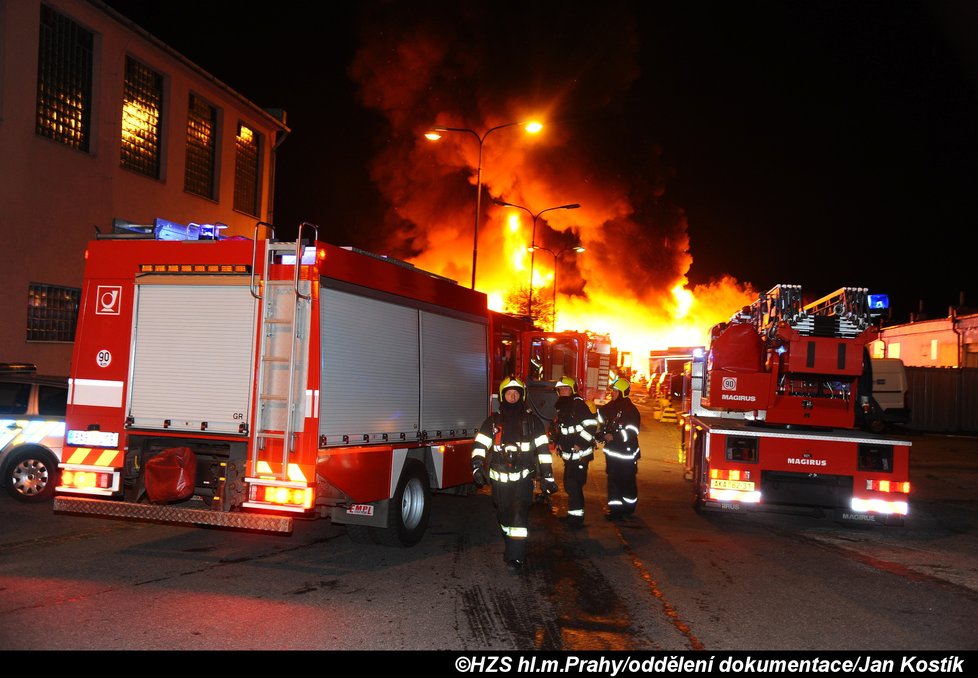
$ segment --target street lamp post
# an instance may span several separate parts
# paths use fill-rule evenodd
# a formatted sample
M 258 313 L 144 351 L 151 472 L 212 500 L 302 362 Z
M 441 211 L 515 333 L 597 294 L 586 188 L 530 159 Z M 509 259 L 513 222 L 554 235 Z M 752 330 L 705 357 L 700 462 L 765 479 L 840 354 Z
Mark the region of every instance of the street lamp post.
M 524 126 L 527 132 L 534 133 L 539 132 L 543 125 L 537 122 L 512 122 L 492 127 L 480 136 L 476 131 L 469 128 L 443 127 L 435 127 L 424 135 L 431 141 L 435 141 L 441 138 L 441 132 L 458 132 L 471 134 L 479 141 L 479 150 L 477 170 L 477 196 L 474 228 L 471 287 L 475 290 L 479 224 L 480 224 L 482 177 L 482 164 L 484 143 L 489 134 L 500 129 L 516 126 Z
M 536 249 L 538 249 L 535 245 L 535 235 L 537 219 L 544 213 L 552 210 L 565 209 L 576 209 L 580 207 L 580 204 L 575 203 L 546 208 L 534 214 L 531 210 L 524 206 L 503 201 L 495 198 L 494 203 L 499 206 L 507 206 L 524 210 L 532 217 L 531 246 L 527 249 L 531 254 L 531 260 L 529 284 L 527 315 L 532 317 L 532 291 L 534 267 L 534 254 Z
M 542 250 L 550 253 L 553 257 L 554 263 L 552 313 L 552 325 L 551 332 L 555 331 L 556 309 L 557 279 L 557 263 L 560 256 L 568 252 L 575 252 L 580 253 L 585 251 L 585 248 L 581 246 L 568 247 L 556 252 L 546 247 L 540 246 L 531 246 L 528 251 L 533 252 L 536 250 Z

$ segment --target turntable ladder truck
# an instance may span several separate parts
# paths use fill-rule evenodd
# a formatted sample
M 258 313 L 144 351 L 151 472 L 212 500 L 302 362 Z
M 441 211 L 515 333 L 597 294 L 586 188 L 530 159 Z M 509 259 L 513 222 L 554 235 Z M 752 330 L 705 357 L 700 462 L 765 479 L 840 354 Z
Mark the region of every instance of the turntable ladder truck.
M 694 506 L 699 510 L 804 512 L 832 516 L 841 521 L 902 524 L 909 509 L 909 440 L 866 433 L 856 426 L 858 408 L 862 407 L 859 383 L 867 373 L 867 345 L 877 334 L 865 288 L 846 287 L 805 305 L 800 285 L 778 285 L 710 331 L 710 344 L 703 358 L 695 358 L 690 370 L 689 411 L 684 419 L 683 455 L 694 490 Z

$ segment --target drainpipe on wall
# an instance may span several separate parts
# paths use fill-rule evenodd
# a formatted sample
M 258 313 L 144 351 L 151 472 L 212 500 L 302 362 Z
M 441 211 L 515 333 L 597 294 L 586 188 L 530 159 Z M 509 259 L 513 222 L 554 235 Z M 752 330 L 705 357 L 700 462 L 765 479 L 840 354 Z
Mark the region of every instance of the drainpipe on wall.
M 280 121 L 285 128 L 277 132 L 275 141 L 272 147 L 272 154 L 270 159 L 269 178 L 269 205 L 271 206 L 267 213 L 266 218 L 269 223 L 274 224 L 275 187 L 276 183 L 277 152 L 279 148 L 289 135 L 290 131 L 286 124 L 286 111 L 282 109 L 264 109 L 274 117 Z
M 952 324 L 952 330 L 955 334 L 957 338 L 957 360 L 956 367 L 961 368 L 963 365 L 963 333 L 959 330 L 957 314 L 955 307 L 949 307 L 949 318 Z M 964 307 L 964 291 L 959 291 L 959 307 Z

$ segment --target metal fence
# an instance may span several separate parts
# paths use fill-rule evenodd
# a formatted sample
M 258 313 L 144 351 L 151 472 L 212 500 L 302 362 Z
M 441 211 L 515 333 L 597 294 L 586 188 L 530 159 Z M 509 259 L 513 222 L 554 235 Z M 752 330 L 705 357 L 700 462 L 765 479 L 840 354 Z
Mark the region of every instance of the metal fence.
M 978 368 L 951 368 L 907 367 L 908 387 L 908 405 L 911 410 L 911 420 L 907 428 L 920 431 L 950 433 L 978 433 Z

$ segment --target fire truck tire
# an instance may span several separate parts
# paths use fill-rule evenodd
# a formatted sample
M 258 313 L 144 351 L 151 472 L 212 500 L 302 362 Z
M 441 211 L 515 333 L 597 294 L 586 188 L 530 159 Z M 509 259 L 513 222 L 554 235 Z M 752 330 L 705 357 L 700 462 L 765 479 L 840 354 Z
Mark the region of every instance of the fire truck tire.
M 381 527 L 351 524 L 346 525 L 348 535 L 353 543 L 372 544 L 399 547 L 410 547 L 419 542 L 426 530 L 429 519 L 431 496 L 426 472 L 419 463 L 408 461 L 402 473 L 395 494 L 390 501 L 387 517 L 387 527 Z
M 405 547 L 413 546 L 420 540 L 426 530 L 429 519 L 431 498 L 428 475 L 422 465 L 410 460 L 404 467 L 394 495 L 390 501 L 388 513 L 388 523 L 386 528 L 373 528 L 373 535 L 377 543 L 390 546 Z
M 697 487 L 694 491 L 693 495 L 693 499 L 692 506 L 696 513 L 702 513 L 704 504 L 704 499 L 703 494 L 701 488 Z
M 52 500 L 58 476 L 58 461 L 50 452 L 43 448 L 35 447 L 27 447 L 12 454 L 8 460 L 5 472 L 5 482 L 9 495 L 19 501 L 32 503 Z

